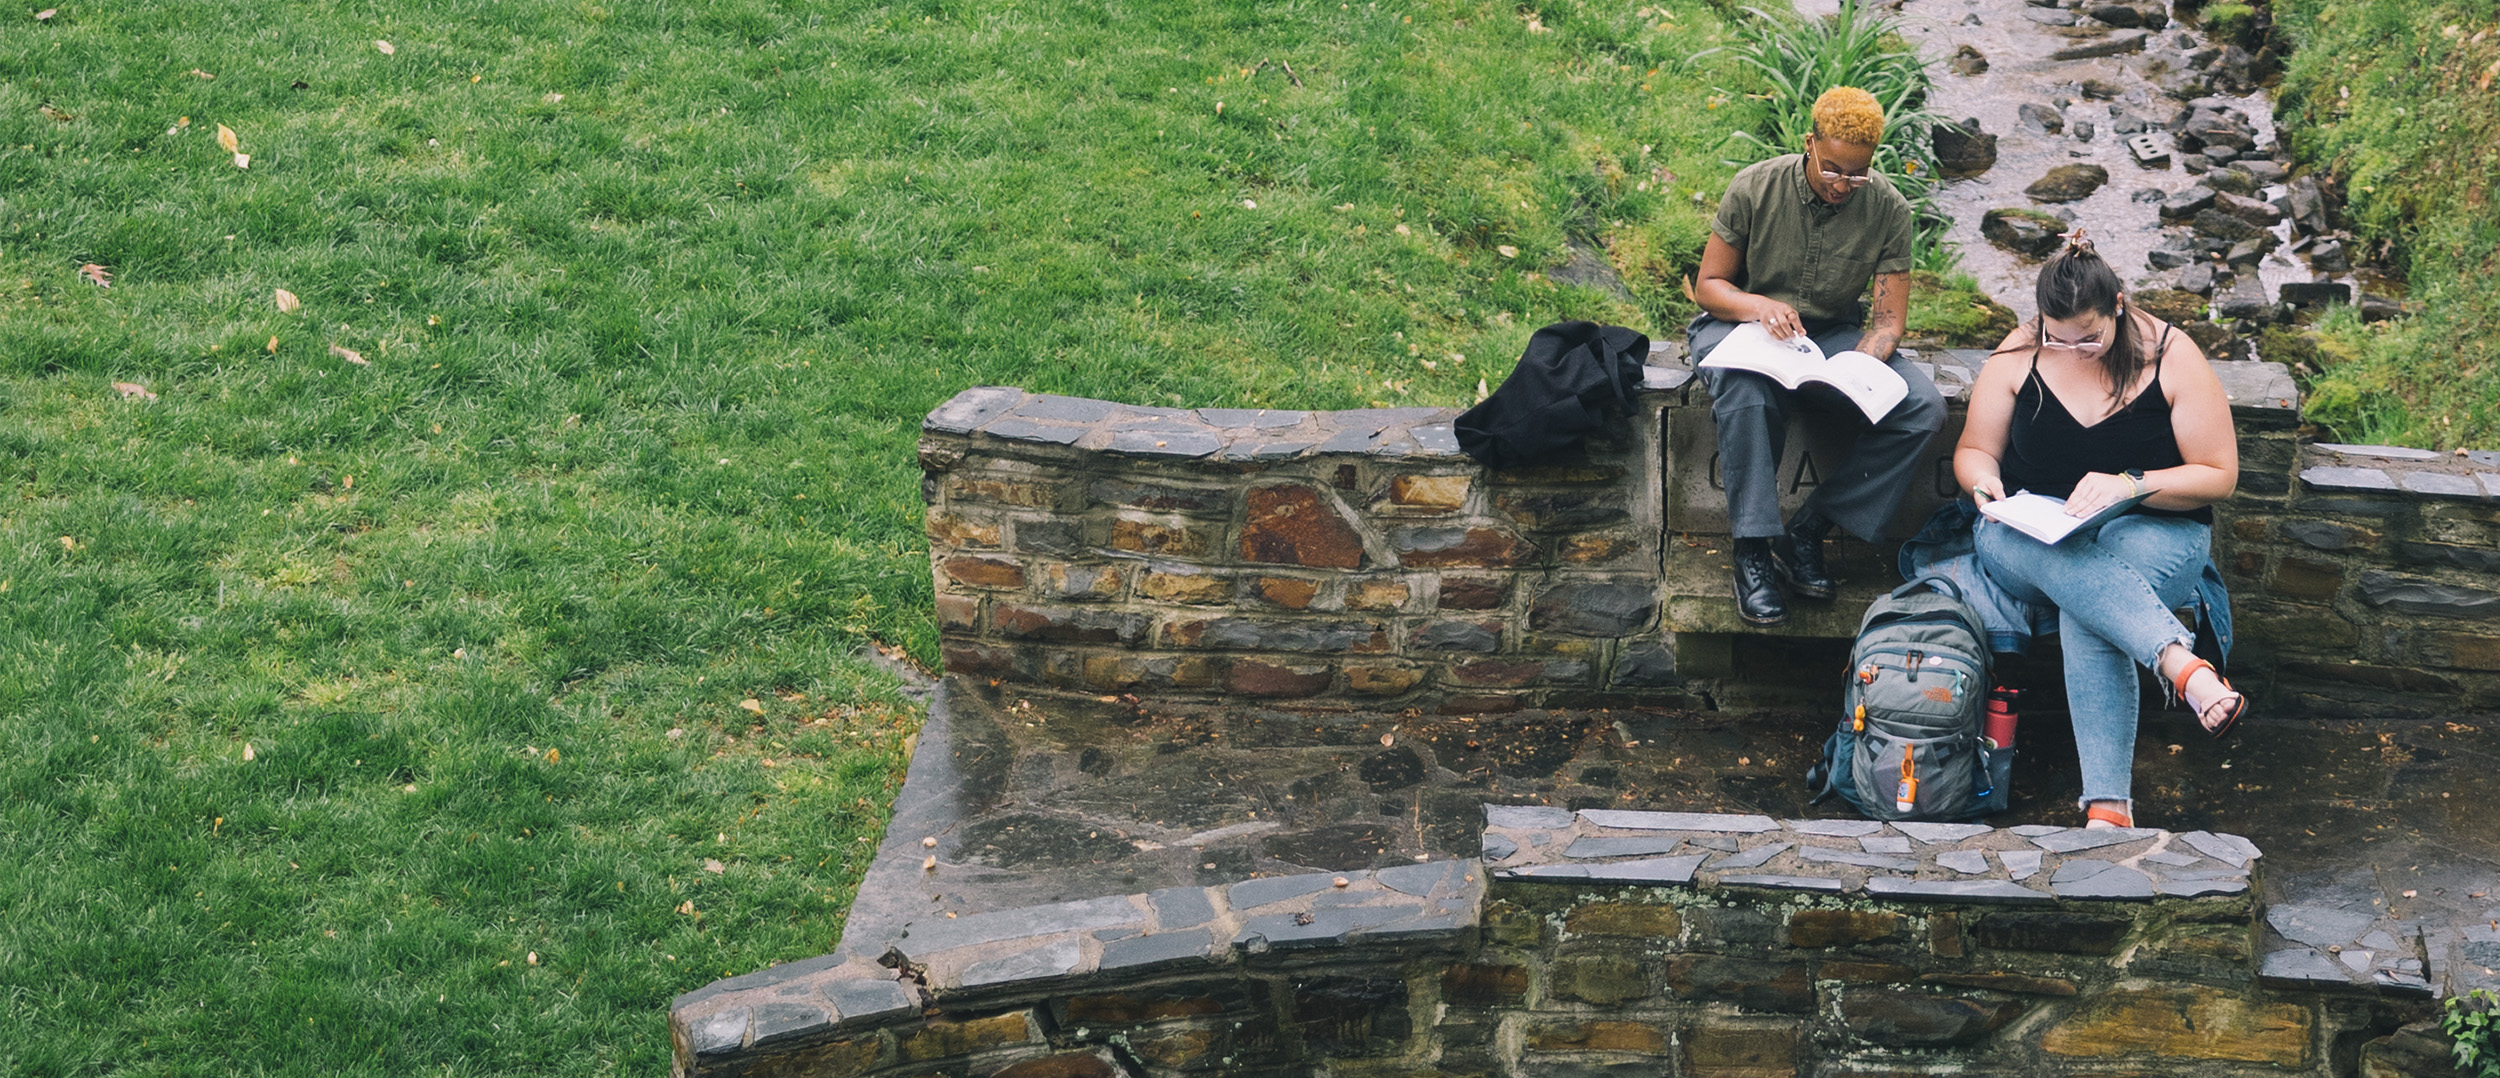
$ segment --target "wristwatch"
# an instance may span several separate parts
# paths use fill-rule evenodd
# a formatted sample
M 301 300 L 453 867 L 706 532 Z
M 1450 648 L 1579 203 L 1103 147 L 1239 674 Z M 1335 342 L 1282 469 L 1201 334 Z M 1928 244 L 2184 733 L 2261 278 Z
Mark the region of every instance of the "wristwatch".
M 2124 476 L 2129 479 L 2134 493 L 2141 494 L 2145 489 L 2145 471 L 2139 467 L 2124 471 Z

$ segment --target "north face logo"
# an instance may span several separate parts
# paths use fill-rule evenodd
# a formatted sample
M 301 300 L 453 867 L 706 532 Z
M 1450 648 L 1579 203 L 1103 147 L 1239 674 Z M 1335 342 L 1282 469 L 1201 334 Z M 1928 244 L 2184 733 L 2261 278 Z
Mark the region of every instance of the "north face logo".
M 1926 689 L 1924 695 L 1927 699 L 1940 703 L 1951 704 L 1954 700 L 1952 689 L 1946 686 L 1939 686 Z

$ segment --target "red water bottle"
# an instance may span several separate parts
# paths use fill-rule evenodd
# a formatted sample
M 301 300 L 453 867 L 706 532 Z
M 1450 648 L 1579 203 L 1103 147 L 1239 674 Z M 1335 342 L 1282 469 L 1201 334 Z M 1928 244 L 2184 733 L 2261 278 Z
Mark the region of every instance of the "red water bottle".
M 1984 734 L 1994 747 L 2002 749 L 2012 746 L 2019 716 L 2016 707 L 2022 691 L 2001 686 L 1990 689 L 1987 697 L 1984 727 Z

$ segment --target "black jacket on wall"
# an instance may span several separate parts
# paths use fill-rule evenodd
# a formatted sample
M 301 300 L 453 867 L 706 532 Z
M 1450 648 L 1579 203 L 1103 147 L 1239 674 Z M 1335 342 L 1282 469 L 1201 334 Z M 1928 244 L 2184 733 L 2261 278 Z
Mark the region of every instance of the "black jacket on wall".
M 1577 446 L 1609 416 L 1628 416 L 1649 350 L 1647 336 L 1627 328 L 1582 321 L 1551 324 L 1534 332 L 1517 366 L 1493 394 L 1455 419 L 1454 433 L 1462 451 L 1491 469 L 1526 465 Z

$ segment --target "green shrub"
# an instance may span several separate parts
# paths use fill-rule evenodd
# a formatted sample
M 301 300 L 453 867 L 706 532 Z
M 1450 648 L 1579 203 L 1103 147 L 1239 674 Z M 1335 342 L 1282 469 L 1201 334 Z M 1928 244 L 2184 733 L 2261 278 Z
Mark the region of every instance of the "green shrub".
M 2441 1028 L 2453 1041 L 2453 1051 L 2457 1066 L 2481 1078 L 2500 1078 L 2500 1042 L 2500 1008 L 2500 996 L 2488 989 L 2477 988 L 2462 997 L 2452 997 L 2445 1003 Z

